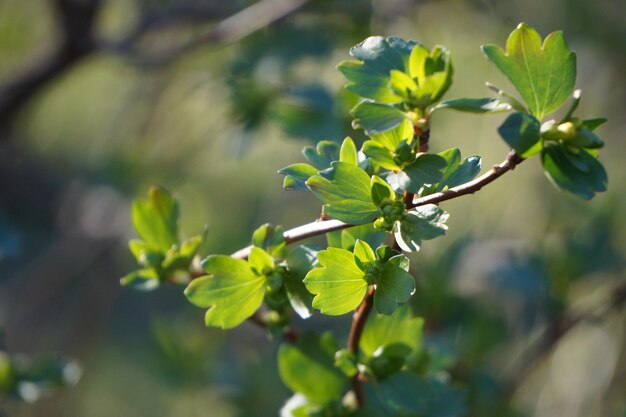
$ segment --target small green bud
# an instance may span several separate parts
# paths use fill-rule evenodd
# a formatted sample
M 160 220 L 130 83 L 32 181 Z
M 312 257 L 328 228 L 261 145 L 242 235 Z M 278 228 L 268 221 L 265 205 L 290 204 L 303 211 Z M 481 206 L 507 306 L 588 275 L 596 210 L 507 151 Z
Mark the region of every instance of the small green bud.
M 560 134 L 562 135 L 561 139 L 565 140 L 569 140 L 574 138 L 577 130 L 575 124 L 570 121 L 558 125 L 557 129 Z

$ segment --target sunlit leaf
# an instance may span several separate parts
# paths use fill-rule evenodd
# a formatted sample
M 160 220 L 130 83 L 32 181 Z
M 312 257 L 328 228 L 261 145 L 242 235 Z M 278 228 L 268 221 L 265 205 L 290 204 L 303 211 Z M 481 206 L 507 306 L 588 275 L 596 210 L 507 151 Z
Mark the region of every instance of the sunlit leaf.
M 194 279 L 185 290 L 185 295 L 191 303 L 199 307 L 209 308 L 205 317 L 205 322 L 207 326 L 221 327 L 226 329 L 236 327 L 253 314 L 261 306 L 265 293 L 266 277 L 254 273 L 248 262 L 222 255 L 214 255 L 208 257 L 203 263 L 203 269 L 210 275 Z
M 497 66 L 500 71 L 506 75 L 518 91 L 535 117 L 540 120 L 543 116 L 556 110 L 567 100 L 573 90 L 576 76 L 576 55 L 570 51 L 561 32 L 554 32 L 547 36 L 542 45 L 541 38 L 536 30 L 522 22 L 510 35 L 507 41 L 506 51 L 494 45 L 483 45 L 482 50 L 486 57 Z
M 323 314 L 334 315 L 339 315 L 347 313 L 357 308 L 365 296 L 368 285 L 364 278 L 365 273 L 356 265 L 354 254 L 346 250 L 331 247 L 318 253 L 318 259 L 320 266 L 311 270 L 303 281 L 310 292 L 316 295 L 313 301 L 313 307 L 319 309 Z

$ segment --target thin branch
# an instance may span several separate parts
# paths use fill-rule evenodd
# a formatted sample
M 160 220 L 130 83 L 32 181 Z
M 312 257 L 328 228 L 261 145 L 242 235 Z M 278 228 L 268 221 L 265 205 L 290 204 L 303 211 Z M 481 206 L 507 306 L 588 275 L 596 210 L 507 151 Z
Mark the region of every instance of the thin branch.
M 436 204 L 479 191 L 486 185 L 494 181 L 505 173 L 512 170 L 525 159 L 511 150 L 506 160 L 499 164 L 494 166 L 491 170 L 479 177 L 469 182 L 449 189 L 445 191 L 429 195 L 415 199 L 409 204 L 407 204 L 407 208 L 413 208 L 429 204 Z M 284 236 L 288 244 L 295 243 L 313 237 L 325 234 L 330 232 L 344 229 L 356 226 L 342 222 L 338 220 L 326 220 L 313 222 L 285 231 Z M 252 247 L 248 246 L 239 250 L 230 256 L 241 259 L 247 258 Z
M 350 331 L 347 345 L 347 349 L 357 358 L 359 354 L 361 336 L 368 317 L 373 307 L 373 302 L 375 291 L 373 286 L 370 288 L 366 297 L 357 310 L 354 316 Z M 357 372 L 351 379 L 351 389 L 355 396 L 358 408 L 363 408 L 366 404 L 366 400 L 361 379 L 361 374 Z
M 101 0 L 78 1 L 72 0 L 55 0 L 53 4 L 57 15 L 62 38 L 60 44 L 52 55 L 39 66 L 23 71 L 21 76 L 10 82 L 0 88 L 0 141 L 8 139 L 15 117 L 25 104 L 42 90 L 47 85 L 95 50 L 93 39 L 93 28 L 97 14 L 100 8 Z
M 129 54 L 133 60 L 143 65 L 164 66 L 192 50 L 203 45 L 223 45 L 237 42 L 257 31 L 293 13 L 311 0 L 262 0 L 224 19 L 205 32 L 195 36 L 190 40 L 163 51 L 151 53 L 142 53 L 134 50 L 135 44 L 151 27 L 150 22 L 144 22 L 142 26 L 131 32 L 128 37 L 116 43 L 102 44 L 102 49 L 106 51 Z

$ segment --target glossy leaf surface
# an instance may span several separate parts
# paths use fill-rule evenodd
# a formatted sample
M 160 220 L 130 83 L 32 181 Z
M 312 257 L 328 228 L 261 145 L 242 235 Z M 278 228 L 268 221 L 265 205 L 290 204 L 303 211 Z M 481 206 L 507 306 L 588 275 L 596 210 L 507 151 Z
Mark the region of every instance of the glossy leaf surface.
M 489 60 L 497 66 L 500 71 L 506 75 L 518 91 L 528 106 L 532 114 L 539 120 L 545 115 L 554 111 L 560 107 L 570 95 L 574 87 L 576 76 L 576 55 L 570 51 L 561 32 L 554 32 L 547 36 L 543 43 L 538 33 L 531 27 L 522 22 L 510 35 L 506 44 L 506 51 L 494 45 L 484 45 L 481 50 Z

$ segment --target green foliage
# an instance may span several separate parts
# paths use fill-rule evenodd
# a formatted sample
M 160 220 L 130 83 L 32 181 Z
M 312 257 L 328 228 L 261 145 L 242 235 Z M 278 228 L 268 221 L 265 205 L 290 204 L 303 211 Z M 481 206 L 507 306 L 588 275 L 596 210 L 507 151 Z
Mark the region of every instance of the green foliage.
M 181 242 L 179 238 L 179 230 L 178 226 L 179 216 L 178 202 L 164 188 L 152 187 L 149 191 L 147 200 L 143 199 L 134 199 L 132 207 L 132 219 L 134 227 L 142 240 L 133 240 L 129 241 L 129 247 L 141 268 L 128 274 L 121 279 L 121 284 L 140 290 L 152 290 L 158 287 L 161 282 L 170 280 L 180 282 L 187 282 L 190 277 L 189 269 L 204 241 L 206 233 Z
M 313 301 L 313 307 L 319 309 L 323 314 L 334 315 L 339 315 L 347 313 L 356 309 L 365 296 L 369 284 L 365 279 L 365 273 L 357 264 L 354 254 L 346 250 L 337 248 L 329 248 L 318 253 L 318 259 L 320 266 L 311 270 L 303 281 L 310 292 L 316 295 Z
M 540 122 L 531 115 L 524 113 L 516 112 L 509 116 L 502 125 L 498 128 L 498 132 L 507 144 L 519 154 L 524 157 L 528 157 L 537 152 L 536 146 L 540 139 Z
M 306 184 L 309 188 L 324 204 L 324 212 L 328 215 L 345 222 L 353 224 L 361 224 L 369 222 L 377 217 L 378 210 L 372 201 L 370 193 L 370 176 L 358 166 L 345 162 L 336 161 L 331 163 L 331 168 L 323 171 L 307 180 Z
M 319 337 L 306 332 L 295 345 L 287 344 L 281 345 L 278 352 L 278 368 L 282 380 L 290 389 L 305 396 L 311 402 L 321 404 L 340 399 L 347 384 L 347 379 L 334 365 L 335 352 L 339 349 L 337 343 L 331 333 L 326 333 Z
M 576 55 L 570 51 L 561 32 L 554 32 L 547 36 L 543 44 L 539 35 L 533 28 L 522 22 L 510 35 L 506 44 L 506 51 L 494 45 L 485 45 L 481 48 L 486 57 L 497 66 L 499 70 L 506 75 L 523 98 L 531 112 L 540 121 L 545 115 L 554 111 L 562 105 L 572 92 L 575 83 L 576 73 Z
M 496 98 L 463 98 L 441 101 L 452 82 L 453 71 L 449 51 L 441 45 L 429 50 L 421 44 L 394 37 L 370 37 L 349 51 L 354 59 L 338 64 L 348 81 L 346 88 L 363 99 L 352 109 L 353 125 L 363 127 L 367 136 L 360 149 L 349 136 L 343 142 L 323 141 L 302 151 L 309 163 L 295 163 L 280 170 L 287 190 L 309 190 L 322 201 L 323 218 L 332 217 L 333 221 L 314 223 L 285 232 L 281 226 L 263 225 L 252 234 L 252 245 L 232 256 L 210 255 L 201 263 L 207 275 L 191 280 L 184 292 L 190 302 L 207 310 L 204 322 L 209 326 L 233 328 L 250 318 L 266 327 L 270 335 L 283 340 L 278 351 L 278 369 L 284 384 L 295 393 L 281 411 L 281 415 L 297 417 L 459 417 L 466 414 L 465 395 L 439 376 L 462 362 L 459 352 L 447 352 L 422 343 L 424 319 L 413 316 L 406 303 L 416 290 L 405 252 L 418 252 L 423 242 L 446 234 L 449 214 L 438 205 L 446 200 L 478 190 L 525 159 L 539 153 L 548 178 L 559 187 L 587 199 L 606 189 L 607 175 L 596 156 L 604 141 L 593 132 L 605 119 L 582 119 L 574 115 L 581 98 L 577 90 L 563 119 L 541 122 L 541 118 L 559 109 L 571 94 L 576 73 L 575 55 L 569 51 L 560 31 L 549 35 L 543 43 L 535 30 L 522 23 L 508 38 L 506 52 L 495 46 L 483 46 L 483 53 L 509 78 L 525 103 L 489 84 Z M 191 277 L 191 263 L 204 239 L 197 237 L 181 243 L 178 236 L 178 204 L 166 191 L 154 188 L 147 199 L 133 203 L 133 223 L 142 240 L 131 242 L 130 248 L 142 267 L 123 279 L 124 283 L 148 290 L 182 271 Z M 499 136 L 517 153 L 476 180 L 482 166 L 480 156 L 462 157 L 458 147 L 435 154 L 427 153 L 431 120 L 441 108 L 483 114 L 511 112 L 498 129 Z M 305 320 L 313 316 L 315 308 L 324 315 L 337 316 L 356 311 L 347 347 L 341 349 L 332 335 L 297 334 L 291 326 L 294 314 Z M 325 233 L 328 245 L 320 250 L 304 245 L 288 251 L 288 244 Z M 424 289 L 447 285 L 425 277 Z M 365 408 L 358 387 L 364 385 L 368 404 Z M 478 334 L 470 346 L 487 344 Z M 421 301 L 436 304 L 439 298 L 423 296 Z M 484 320 L 477 325 L 492 325 L 494 321 Z
M 465 412 L 464 397 L 462 393 L 435 379 L 426 379 L 412 372 L 402 371 L 368 387 L 373 400 L 372 409 L 376 410 L 377 415 L 387 417 L 406 415 L 418 415 L 426 417 L 462 417 Z
M 401 249 L 408 252 L 419 251 L 422 240 L 429 240 L 445 234 L 448 229 L 445 223 L 450 215 L 436 205 L 428 204 L 430 205 L 421 206 L 406 212 L 400 221 L 395 224 L 394 236 Z
M 270 260 L 260 248 L 253 248 L 251 254 L 251 263 L 241 260 L 222 255 L 212 255 L 203 261 L 203 269 L 209 275 L 198 278 L 190 282 L 185 291 L 185 295 L 190 302 L 198 307 L 209 308 L 205 316 L 205 322 L 207 326 L 215 326 L 227 329 L 235 327 L 248 318 L 258 309 L 263 301 L 267 277 L 263 274 L 265 267 L 271 267 Z

